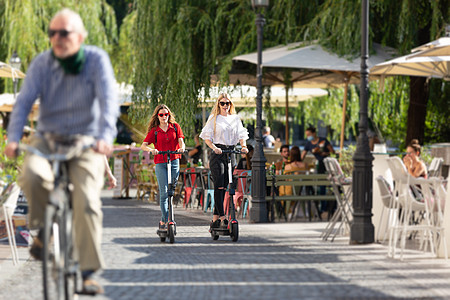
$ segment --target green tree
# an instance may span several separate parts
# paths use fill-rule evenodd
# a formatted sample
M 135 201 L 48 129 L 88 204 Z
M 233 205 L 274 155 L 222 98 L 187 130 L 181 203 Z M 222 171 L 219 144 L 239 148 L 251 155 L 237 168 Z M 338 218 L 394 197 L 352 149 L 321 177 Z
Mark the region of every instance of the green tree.
M 0 57 L 4 58 L 8 62 L 15 49 L 22 61 L 22 70 L 26 71 L 32 59 L 39 53 L 49 48 L 50 44 L 47 35 L 48 26 L 51 19 L 55 13 L 63 7 L 67 7 L 72 9 L 80 14 L 88 32 L 86 43 L 96 45 L 105 49 L 110 53 L 112 52 L 112 45 L 117 42 L 117 27 L 113 9 L 107 4 L 105 0 L 67 0 L 63 1 L 43 0 L 39 1 L 27 0 L 4 0 L 0 2 L 0 41 L 2 46 L 0 48 Z M 12 91 L 12 80 L 6 80 L 6 91 Z

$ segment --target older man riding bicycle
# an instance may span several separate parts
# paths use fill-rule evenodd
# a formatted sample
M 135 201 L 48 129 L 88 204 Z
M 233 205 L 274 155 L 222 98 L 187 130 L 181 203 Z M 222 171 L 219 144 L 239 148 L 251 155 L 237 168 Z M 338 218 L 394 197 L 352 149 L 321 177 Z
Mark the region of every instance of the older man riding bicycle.
M 12 114 L 8 129 L 8 144 L 4 153 L 9 157 L 15 156 L 26 120 L 32 106 L 36 99 L 40 98 L 40 113 L 36 132 L 30 144 L 44 153 L 51 153 L 51 138 L 75 136 L 81 140 L 85 137 L 94 137 L 96 149 L 86 151 L 71 161 L 69 167 L 69 176 L 73 186 L 72 196 L 73 200 L 75 241 L 79 256 L 79 261 L 83 276 L 83 292 L 90 294 L 103 293 L 102 287 L 92 278 L 92 274 L 104 266 L 100 248 L 102 232 L 102 216 L 100 194 L 104 181 L 105 168 L 103 155 L 112 153 L 112 141 L 116 134 L 115 124 L 119 113 L 113 70 L 107 53 L 99 48 L 83 44 L 87 34 L 80 16 L 69 9 L 63 9 L 54 16 L 48 29 L 48 33 L 52 47 L 35 58 L 30 65 L 23 85 Z M 45 206 L 48 200 L 49 191 L 53 188 L 53 175 L 48 161 L 36 155 L 28 154 L 18 181 L 30 203 L 30 222 L 32 228 L 42 229 Z M 39 234 L 30 250 L 37 259 L 43 243 Z

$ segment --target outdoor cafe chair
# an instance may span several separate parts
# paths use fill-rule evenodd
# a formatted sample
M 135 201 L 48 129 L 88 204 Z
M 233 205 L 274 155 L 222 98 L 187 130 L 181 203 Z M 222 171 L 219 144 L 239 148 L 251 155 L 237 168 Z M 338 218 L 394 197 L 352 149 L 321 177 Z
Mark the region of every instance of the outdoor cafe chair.
M 135 169 L 137 182 L 137 191 L 136 196 L 138 200 L 144 200 L 144 197 L 147 193 L 149 196 L 149 201 L 153 201 L 158 202 L 157 196 L 159 191 L 156 176 L 154 170 L 154 165 L 149 165 L 144 164 L 140 165 L 137 165 Z
M 403 256 L 406 245 L 406 239 L 414 237 L 417 233 L 421 233 L 420 245 L 419 249 L 423 249 L 425 241 L 429 245 L 430 251 L 435 255 L 435 246 L 432 235 L 433 231 L 432 218 L 430 207 L 423 198 L 423 193 L 427 188 L 424 183 L 423 178 L 417 179 L 410 175 L 407 171 L 402 161 L 399 157 L 391 157 L 386 160 L 393 176 L 394 184 L 394 196 L 399 200 L 395 202 L 397 208 L 401 208 L 401 212 L 395 225 L 389 226 L 389 237 L 388 256 L 395 258 L 397 251 L 397 244 L 399 244 L 400 250 L 400 259 L 403 260 Z M 417 213 L 420 217 L 415 219 Z
M 430 211 L 432 230 L 433 238 L 434 250 L 437 256 L 440 245 L 442 245 L 444 250 L 446 260 L 448 259 L 447 246 L 445 234 L 444 220 L 444 216 L 443 212 L 445 207 L 446 192 L 441 179 L 435 178 L 426 179 L 420 178 L 416 180 L 420 183 L 421 189 L 422 194 L 423 192 L 423 198 Z
M 215 201 L 214 203 L 214 187 L 211 172 L 210 170 L 203 175 L 207 178 L 205 179 L 204 180 L 205 184 L 204 195 L 203 200 L 204 198 L 204 212 L 206 213 L 209 207 L 210 207 L 212 214 L 214 210 Z
M 441 171 L 443 164 L 444 161 L 443 158 L 439 157 L 435 157 L 430 164 L 430 165 L 427 171 L 428 177 L 428 178 L 433 177 L 439 177 L 441 173 Z
M 184 198 L 184 205 L 183 203 L 184 208 L 192 207 L 191 208 L 197 207 L 201 207 L 203 204 L 203 197 L 204 185 L 203 180 L 201 175 L 203 170 L 198 170 L 194 167 L 190 167 L 185 169 L 183 173 Z M 197 206 L 195 201 L 198 199 Z
M 331 240 L 332 242 L 339 232 L 343 235 L 349 231 L 353 216 L 353 210 L 351 205 L 352 195 L 352 177 L 345 177 L 345 176 L 338 162 L 335 158 L 328 157 L 324 159 L 325 167 L 328 173 L 332 188 L 334 194 L 337 202 L 337 208 L 327 225 L 321 236 L 325 241 L 332 236 Z M 341 224 L 336 228 L 338 222 Z
M 377 227 L 377 234 L 376 236 L 380 238 L 380 231 L 383 226 L 383 222 L 387 222 L 386 226 L 384 226 L 385 230 L 383 236 L 382 243 L 384 243 L 386 239 L 388 231 L 390 226 L 394 225 L 397 220 L 398 210 L 398 205 L 394 202 L 398 200 L 394 195 L 391 186 L 383 176 L 377 176 L 376 180 L 380 193 L 383 206 L 378 226 Z M 384 219 L 385 212 L 387 214 L 387 218 L 385 221 Z
M 251 206 L 252 197 L 251 194 L 251 181 L 252 171 L 250 170 L 248 170 L 246 181 L 246 187 L 244 195 L 243 202 L 242 207 L 243 205 L 242 214 L 242 218 L 244 218 L 245 219 L 250 210 Z
M 251 171 L 243 169 L 235 169 L 233 173 L 233 176 L 235 176 L 237 180 L 237 185 L 235 189 L 235 194 L 233 197 L 234 204 L 236 209 L 237 216 L 239 216 L 242 211 L 243 207 L 243 202 L 246 189 L 248 175 Z M 224 209 L 225 215 L 228 215 L 229 205 L 229 192 L 227 191 L 224 198 Z
M 19 258 L 15 236 L 15 231 L 14 224 L 12 220 L 13 215 L 15 210 L 20 192 L 19 186 L 13 183 L 7 185 L 3 190 L 2 194 L 0 198 L 0 203 L 2 207 L 2 215 L 0 219 L 4 219 L 6 227 L 7 232 L 8 240 L 10 247 L 12 258 L 13 264 L 16 265 L 19 263 Z

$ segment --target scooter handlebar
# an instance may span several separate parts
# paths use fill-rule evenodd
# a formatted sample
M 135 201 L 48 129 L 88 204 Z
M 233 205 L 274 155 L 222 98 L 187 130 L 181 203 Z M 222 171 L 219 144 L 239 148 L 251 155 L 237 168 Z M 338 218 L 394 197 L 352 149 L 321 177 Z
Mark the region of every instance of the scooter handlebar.
M 167 150 L 169 151 L 158 151 L 158 154 L 163 154 L 161 155 L 168 154 L 182 154 L 188 151 L 186 150 L 182 152 L 175 151 L 171 151 Z
M 244 153 L 240 151 L 242 150 L 228 149 L 222 149 L 222 153 L 231 153 L 238 154 L 242 154 Z

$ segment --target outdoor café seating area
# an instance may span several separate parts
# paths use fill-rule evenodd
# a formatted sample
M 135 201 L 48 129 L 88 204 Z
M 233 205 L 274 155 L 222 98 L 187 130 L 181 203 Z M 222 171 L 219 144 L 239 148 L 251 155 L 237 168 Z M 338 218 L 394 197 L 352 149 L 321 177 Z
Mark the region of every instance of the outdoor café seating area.
M 400 158 L 389 153 L 373 152 L 375 159 L 373 163 L 373 214 L 372 221 L 375 228 L 375 241 L 388 245 L 388 256 L 403 259 L 404 250 L 412 244 L 417 244 L 417 250 L 435 257 L 447 257 L 448 225 L 445 221 L 445 201 L 447 197 L 447 181 L 442 175 L 448 161 L 436 156 L 428 167 L 428 178 L 415 178 L 408 174 Z M 328 174 L 314 174 L 314 161 L 310 161 L 308 170 L 281 174 L 276 174 L 270 170 L 270 162 L 266 172 L 266 195 L 268 218 L 271 222 L 313 221 L 324 221 L 328 222 L 321 236 L 324 241 L 332 241 L 338 236 L 348 237 L 353 219 L 352 189 L 352 178 L 344 174 L 337 158 L 327 158 L 324 163 Z M 158 187 L 151 156 L 135 147 L 117 148 L 114 155 L 114 167 L 123 169 L 119 175 L 121 183 L 115 196 L 119 198 L 130 197 L 129 188 L 136 188 L 136 198 L 142 201 L 158 202 Z M 188 209 L 197 209 L 207 213 L 212 213 L 214 206 L 214 189 L 210 171 L 207 166 L 192 166 L 182 165 L 174 199 L 174 205 Z M 233 198 L 238 218 L 248 219 L 252 202 L 251 183 L 252 171 L 235 169 L 235 194 Z M 329 215 L 324 220 L 319 214 L 319 204 L 324 201 L 329 203 Z M 227 210 L 230 197 L 227 191 L 225 198 L 225 206 Z M 276 157 L 270 150 L 267 157 L 273 161 Z M 320 187 L 325 187 L 326 193 L 319 193 Z M 290 192 L 279 192 L 286 190 Z

